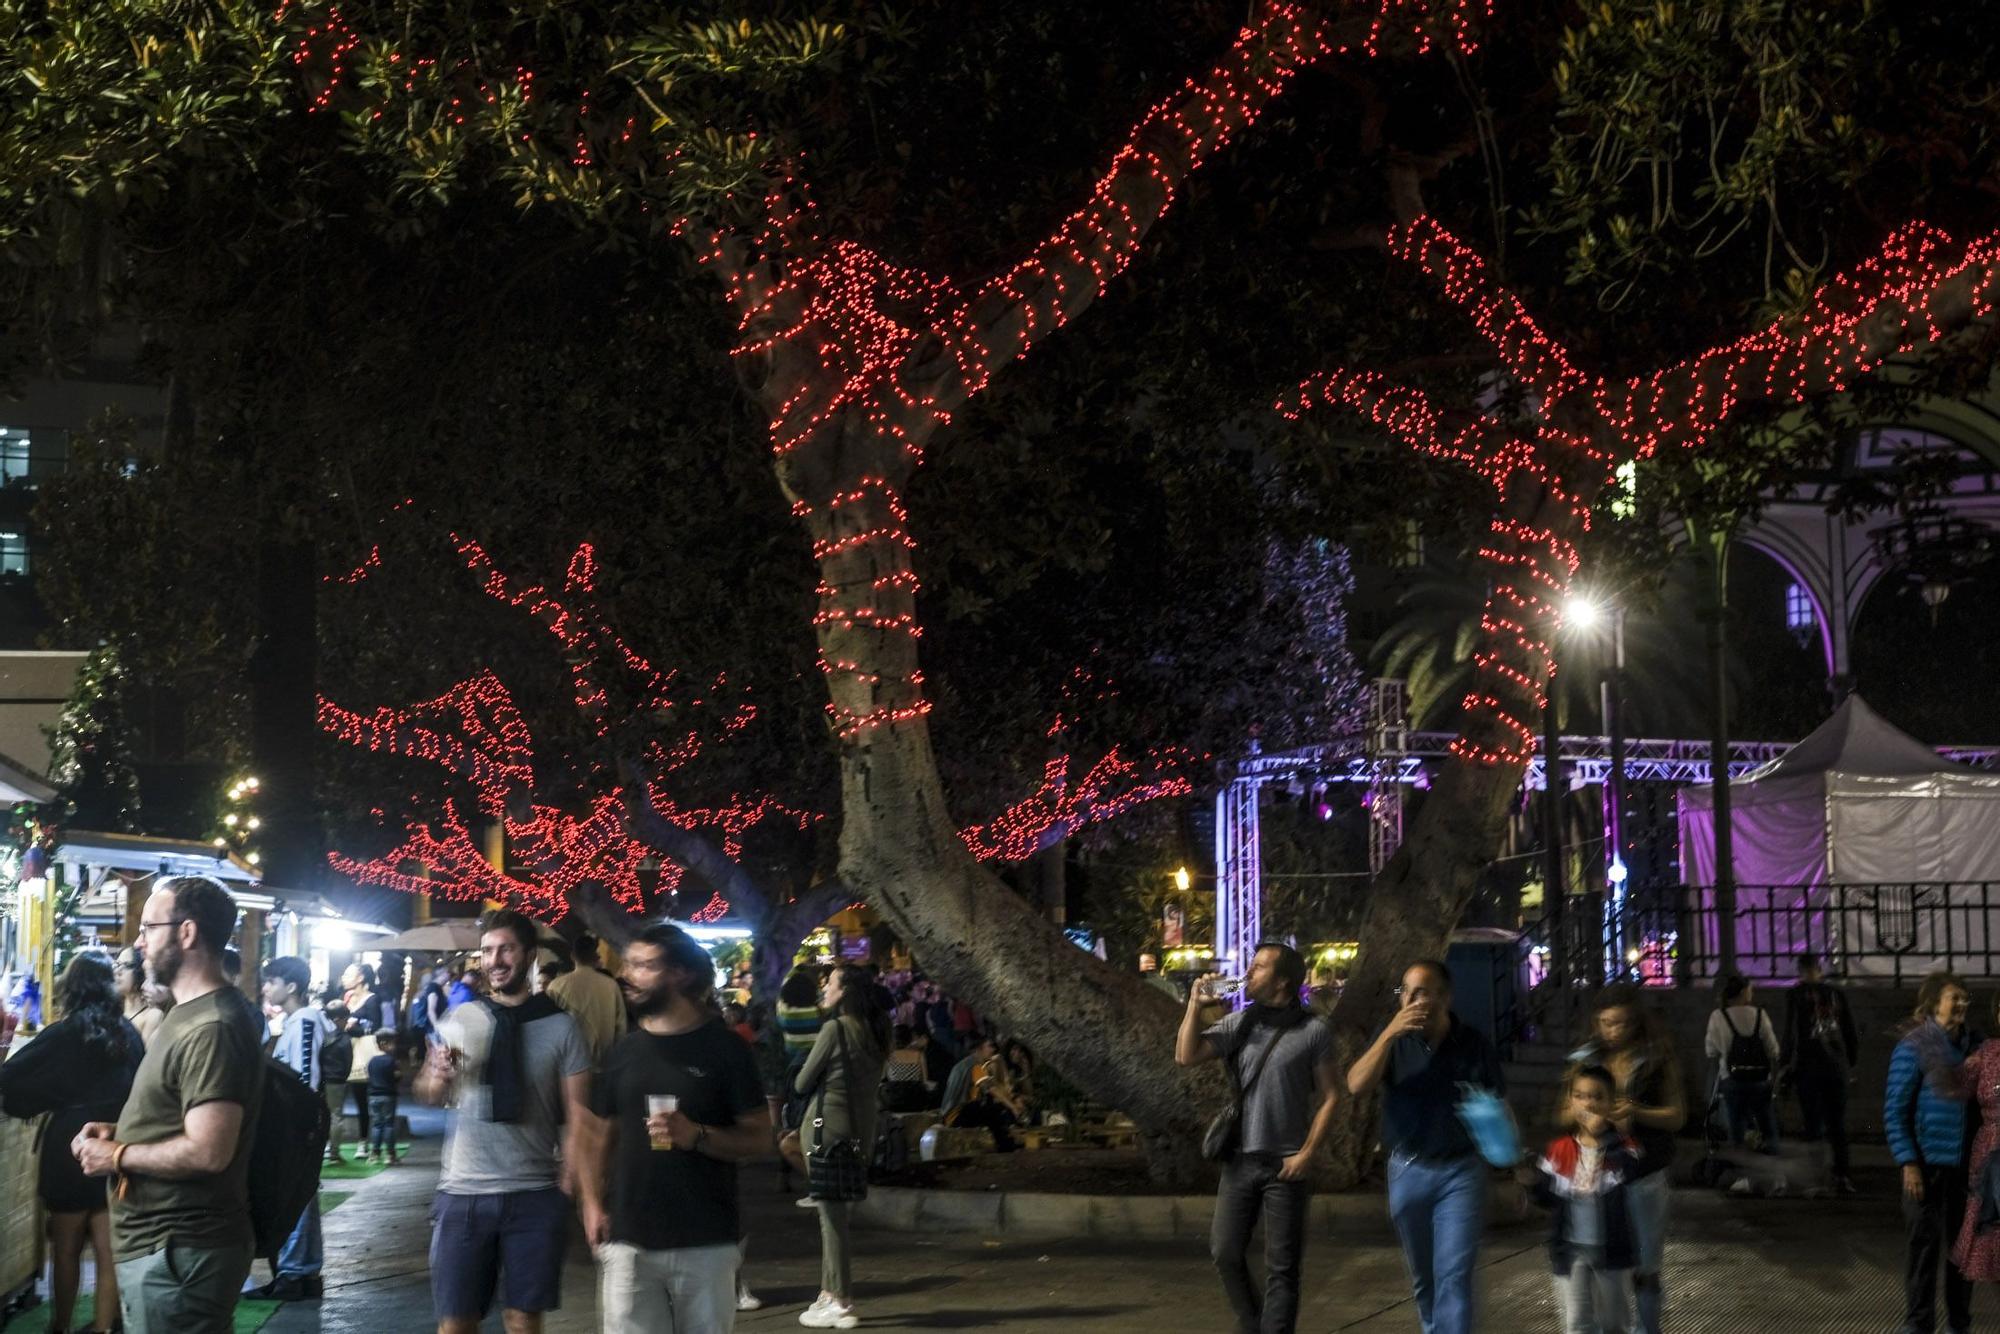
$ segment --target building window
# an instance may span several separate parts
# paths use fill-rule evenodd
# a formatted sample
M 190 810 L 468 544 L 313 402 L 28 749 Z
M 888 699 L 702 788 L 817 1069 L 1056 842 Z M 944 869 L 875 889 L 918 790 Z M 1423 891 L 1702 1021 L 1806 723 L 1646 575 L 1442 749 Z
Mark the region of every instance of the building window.
M 1785 597 L 1785 623 L 1788 630 L 1801 635 L 1813 629 L 1816 624 L 1816 616 L 1812 600 L 1807 590 L 1797 582 L 1787 586 Z
M 0 485 L 28 478 L 31 465 L 31 444 L 29 434 L 25 429 L 0 427 Z
M 0 575 L 26 575 L 28 571 L 28 550 L 24 532 L 0 532 Z

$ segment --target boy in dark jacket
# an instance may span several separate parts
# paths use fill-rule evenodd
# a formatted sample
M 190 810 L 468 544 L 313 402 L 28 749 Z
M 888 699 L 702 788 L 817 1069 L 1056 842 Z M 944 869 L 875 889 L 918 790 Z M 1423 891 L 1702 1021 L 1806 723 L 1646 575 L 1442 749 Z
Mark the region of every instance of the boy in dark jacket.
M 1575 1130 L 1550 1142 L 1537 1166 L 1521 1170 L 1537 1201 L 1552 1210 L 1550 1249 L 1557 1299 L 1564 1313 L 1566 1334 L 1624 1334 L 1629 1327 L 1629 1280 L 1635 1261 L 1634 1239 L 1624 1186 L 1638 1158 L 1638 1145 L 1618 1132 L 1608 1119 L 1617 1088 L 1612 1073 L 1601 1065 L 1583 1065 L 1570 1076 L 1567 1109 Z

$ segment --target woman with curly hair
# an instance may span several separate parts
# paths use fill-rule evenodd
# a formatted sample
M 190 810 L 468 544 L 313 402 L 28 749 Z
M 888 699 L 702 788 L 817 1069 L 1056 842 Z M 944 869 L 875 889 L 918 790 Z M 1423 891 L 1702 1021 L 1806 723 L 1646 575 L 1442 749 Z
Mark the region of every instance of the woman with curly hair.
M 89 1121 L 117 1121 L 145 1048 L 138 1032 L 127 1018 L 110 959 L 94 950 L 77 955 L 54 988 L 54 1009 L 62 1016 L 0 1066 L 0 1111 L 22 1119 L 51 1114 L 42 1136 L 38 1191 L 48 1211 L 53 1273 L 53 1295 L 49 1320 L 51 1334 L 69 1330 L 79 1289 L 82 1252 L 87 1243 L 94 1251 L 97 1279 L 91 1329 L 107 1331 L 117 1326 L 119 1301 L 111 1243 L 105 1179 L 86 1177 L 69 1151 L 71 1141 Z

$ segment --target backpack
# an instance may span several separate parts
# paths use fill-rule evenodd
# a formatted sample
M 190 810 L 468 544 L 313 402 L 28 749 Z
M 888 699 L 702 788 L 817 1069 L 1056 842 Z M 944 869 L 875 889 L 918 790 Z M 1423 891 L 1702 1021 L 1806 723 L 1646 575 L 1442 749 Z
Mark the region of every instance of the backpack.
M 324 1097 L 305 1083 L 298 1073 L 273 1057 L 265 1056 L 262 1103 L 253 1127 L 248 1169 L 248 1198 L 256 1255 L 271 1260 L 278 1254 L 318 1189 L 321 1164 L 329 1135 L 330 1113 Z
M 429 1000 L 434 994 L 442 997 L 443 991 L 435 981 L 424 984 L 417 997 L 410 1002 L 407 1012 L 407 1027 L 413 1032 L 419 1035 L 427 1035 L 432 1030 L 429 1009 Z
M 1752 1081 L 1768 1081 L 1771 1073 L 1770 1055 L 1761 1039 L 1762 1011 L 1748 1033 L 1739 1032 L 1728 1014 L 1728 1008 L 1724 1007 L 1721 1012 L 1732 1038 L 1724 1059 L 1724 1074 L 1733 1079 Z

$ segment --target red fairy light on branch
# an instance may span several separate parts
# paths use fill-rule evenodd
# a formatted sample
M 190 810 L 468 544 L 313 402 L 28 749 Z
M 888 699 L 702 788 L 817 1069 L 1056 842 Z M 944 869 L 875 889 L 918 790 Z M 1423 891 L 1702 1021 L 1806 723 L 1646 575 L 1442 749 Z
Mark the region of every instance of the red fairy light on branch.
M 1877 254 L 1819 289 L 1803 312 L 1648 376 L 1613 382 L 1578 371 L 1565 347 L 1542 330 L 1520 301 L 1493 279 L 1485 263 L 1434 220 L 1424 218 L 1390 232 L 1391 254 L 1426 270 L 1496 352 L 1506 372 L 1528 395 L 1531 420 L 1517 423 L 1479 412 L 1454 432 L 1422 391 L 1392 384 L 1374 373 L 1336 369 L 1311 378 L 1275 406 L 1289 418 L 1327 404 L 1357 413 L 1416 450 L 1469 469 L 1493 487 L 1496 514 L 1479 555 L 1494 569 L 1472 690 L 1463 702 L 1470 717 L 1453 750 L 1476 764 L 1523 763 L 1535 748 L 1535 730 L 1524 711 L 1545 708 L 1563 602 L 1579 564 L 1575 538 L 1589 529 L 1591 505 L 1625 461 L 1648 458 L 1663 448 L 1702 447 L 1742 404 L 1755 401 L 1798 402 L 1843 389 L 1896 354 L 1913 350 L 1992 312 L 2000 284 L 2000 232 L 1961 247 L 1939 230 L 1915 222 L 1891 234 Z
M 434 823 L 413 825 L 392 851 L 374 860 L 332 855 L 332 866 L 359 881 L 462 898 L 497 897 L 560 915 L 584 882 L 603 885 L 614 899 L 636 909 L 645 901 L 644 873 L 655 871 L 657 892 L 675 892 L 685 867 L 629 834 L 626 816 L 627 783 L 598 764 L 560 778 L 568 800 L 538 799 L 538 758 L 531 731 L 505 685 L 490 672 L 482 672 L 433 699 L 408 707 L 355 711 L 322 698 L 318 709 L 321 730 L 351 745 L 425 762 L 463 781 L 464 793 L 447 801 L 447 815 Z M 676 673 L 660 670 L 614 631 L 597 600 L 595 553 L 587 543 L 570 560 L 562 593 L 507 578 L 478 543 L 454 537 L 456 549 L 487 595 L 525 612 L 553 636 L 572 668 L 576 706 L 604 737 L 614 717 L 656 724 L 680 710 L 709 715 L 672 741 L 650 740 L 640 749 L 644 790 L 658 812 L 681 829 L 715 834 L 730 859 L 740 856 L 742 836 L 765 820 L 783 817 L 803 825 L 814 817 L 761 795 L 709 807 L 683 808 L 667 793 L 666 777 L 699 755 L 703 745 L 741 730 L 756 714 L 746 699 L 727 700 L 724 680 L 708 695 L 675 700 Z M 493 869 L 472 829 L 499 824 L 514 874 Z

